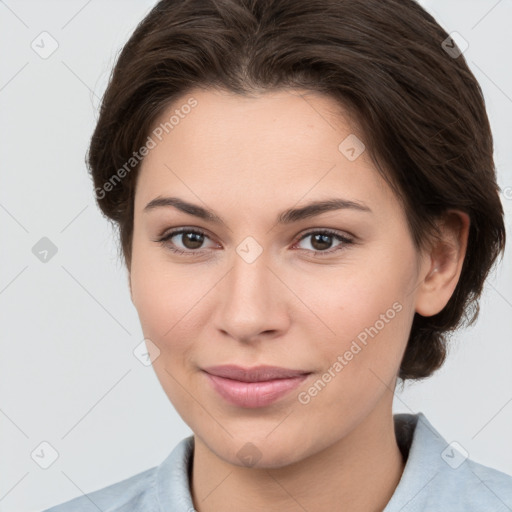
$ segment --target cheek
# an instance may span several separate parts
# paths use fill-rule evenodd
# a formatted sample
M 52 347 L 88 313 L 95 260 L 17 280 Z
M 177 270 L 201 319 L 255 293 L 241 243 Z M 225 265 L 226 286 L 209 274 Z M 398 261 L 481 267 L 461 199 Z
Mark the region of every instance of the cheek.
M 135 258 L 132 261 L 132 275 L 131 275 L 133 299 L 139 318 L 144 337 L 152 341 L 158 348 L 160 352 L 157 358 L 153 360 L 152 367 L 165 393 L 183 417 L 188 418 L 187 414 L 191 406 L 189 395 L 182 390 L 188 387 L 185 362 L 189 359 L 188 355 L 192 348 L 190 323 L 194 318 L 194 308 L 201 296 L 201 291 L 194 282 L 193 276 L 188 277 L 178 270 L 170 273 L 170 266 Z
M 403 302 L 403 298 L 398 291 L 390 289 L 385 293 L 366 293 L 360 288 L 352 290 L 348 286 L 344 295 L 338 297 L 337 307 L 329 306 L 336 303 L 327 302 L 329 317 L 328 321 L 336 335 L 327 337 L 324 349 L 331 365 L 341 357 L 344 373 L 351 373 L 357 381 L 357 374 L 363 379 L 372 368 L 376 371 L 381 370 L 388 376 L 389 372 L 394 370 L 400 359 L 406 343 L 410 320 L 407 306 Z
M 389 289 L 387 294 L 365 293 L 360 289 L 347 287 L 344 294 L 337 294 L 325 302 L 324 314 L 329 313 L 329 322 L 336 334 L 323 338 L 322 342 L 317 344 L 315 356 L 322 368 L 317 377 L 308 387 L 303 388 L 299 400 L 311 419 L 323 415 L 327 423 L 339 425 L 355 424 L 373 410 L 381 399 L 393 391 L 395 380 L 406 344 L 410 327 L 410 312 L 401 300 L 396 300 L 399 295 L 398 290 Z
M 160 378 L 166 370 L 181 374 L 189 367 L 185 364 L 195 347 L 194 342 L 201 338 L 200 334 L 208 325 L 211 312 L 207 308 L 211 295 L 219 276 L 211 270 L 198 271 L 194 265 L 169 263 L 160 253 L 158 259 L 148 251 L 134 251 L 131 277 L 133 301 L 137 311 L 144 337 L 150 339 L 159 348 L 161 356 L 154 361 L 153 366 Z
M 347 379 L 343 386 L 355 387 L 368 386 L 368 379 L 375 381 L 379 386 L 379 378 L 386 383 L 392 381 L 398 369 L 408 338 L 414 313 L 414 307 L 412 290 L 414 285 L 415 268 L 414 249 L 406 244 L 402 244 L 399 251 L 390 247 L 372 252 L 364 263 L 350 266 L 350 272 L 340 272 L 336 279 L 340 284 L 334 287 L 332 279 L 328 286 L 318 290 L 315 309 L 320 312 L 320 316 L 333 332 L 323 338 L 323 343 L 317 345 L 321 351 L 324 365 L 326 369 L 338 363 L 333 373 L 346 376 L 338 381 Z
M 183 278 L 183 272 L 178 268 L 171 272 L 171 266 L 155 258 L 155 251 L 145 247 L 140 247 L 134 242 L 131 272 L 131 283 L 133 303 L 137 311 L 143 332 L 145 337 L 150 339 L 158 346 L 161 351 L 166 350 L 167 341 L 172 339 L 179 330 L 182 322 L 194 302 L 194 285 L 192 280 L 187 287 L 187 280 Z

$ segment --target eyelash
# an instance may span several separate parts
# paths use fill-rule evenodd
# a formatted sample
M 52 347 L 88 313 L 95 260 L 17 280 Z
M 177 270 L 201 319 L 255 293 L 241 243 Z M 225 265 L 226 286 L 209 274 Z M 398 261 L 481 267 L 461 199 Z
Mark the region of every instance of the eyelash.
M 316 234 L 331 236 L 339 240 L 342 244 L 335 247 L 336 248 L 323 251 L 311 251 L 307 249 L 299 249 L 309 252 L 313 252 L 315 257 L 325 255 L 329 255 L 337 251 L 345 249 L 347 245 L 351 245 L 355 242 L 348 237 L 344 236 L 333 230 L 327 229 L 323 229 L 319 230 L 312 230 L 302 235 L 294 244 L 298 243 L 309 236 Z M 170 232 L 154 241 L 159 243 L 164 247 L 177 254 L 181 254 L 189 256 L 196 255 L 202 251 L 198 250 L 189 250 L 185 251 L 172 246 L 168 243 L 170 239 L 177 235 L 188 233 L 198 234 L 209 238 L 207 234 L 199 229 L 180 228 Z

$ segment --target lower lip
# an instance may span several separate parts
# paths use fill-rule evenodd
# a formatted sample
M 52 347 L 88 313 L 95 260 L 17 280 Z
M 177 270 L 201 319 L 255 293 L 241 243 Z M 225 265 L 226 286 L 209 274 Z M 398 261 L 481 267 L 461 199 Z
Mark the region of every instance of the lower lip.
M 299 386 L 310 374 L 305 374 L 297 377 L 257 382 L 243 382 L 209 374 L 205 372 L 214 389 L 226 400 L 230 403 L 240 407 L 251 408 L 257 408 L 269 405 Z

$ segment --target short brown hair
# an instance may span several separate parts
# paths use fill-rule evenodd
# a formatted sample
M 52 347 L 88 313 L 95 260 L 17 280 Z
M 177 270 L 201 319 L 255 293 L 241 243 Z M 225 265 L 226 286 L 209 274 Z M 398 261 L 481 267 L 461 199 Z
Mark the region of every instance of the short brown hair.
M 459 326 L 474 323 L 479 311 L 478 300 L 488 273 L 505 245 L 505 229 L 493 158 L 493 140 L 480 86 L 468 67 L 463 55 L 445 51 L 446 47 L 458 48 L 430 14 L 412 0 L 163 0 L 157 3 L 135 30 L 118 57 L 102 101 L 100 114 L 86 159 L 95 185 L 98 206 L 118 229 L 125 263 L 130 271 L 135 187 L 139 164 L 115 182 L 111 179 L 145 142 L 154 122 L 174 100 L 196 87 L 215 87 L 243 95 L 281 88 L 304 89 L 327 94 L 355 114 L 364 135 L 367 148 L 380 173 L 392 187 L 405 210 L 415 247 L 421 248 L 435 231 L 435 222 L 448 209 L 467 211 L 471 221 L 467 250 L 459 282 L 447 305 L 437 314 L 427 318 L 416 313 L 399 374 L 400 379 L 419 379 L 431 375 L 445 360 L 447 335 Z

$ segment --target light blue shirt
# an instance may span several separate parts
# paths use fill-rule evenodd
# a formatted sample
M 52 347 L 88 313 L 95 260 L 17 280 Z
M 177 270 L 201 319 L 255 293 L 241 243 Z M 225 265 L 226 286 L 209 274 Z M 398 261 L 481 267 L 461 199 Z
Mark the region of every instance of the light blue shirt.
M 464 448 L 456 443 L 449 444 L 433 427 L 422 413 L 418 414 L 394 414 L 396 438 L 401 450 L 407 457 L 406 465 L 398 485 L 383 512 L 512 512 L 512 476 L 475 462 L 468 458 Z M 189 488 L 189 470 L 194 450 L 194 437 L 190 436 L 182 440 L 159 466 L 148 469 L 122 481 L 71 500 L 49 509 L 43 512 L 148 512 L 195 512 Z

